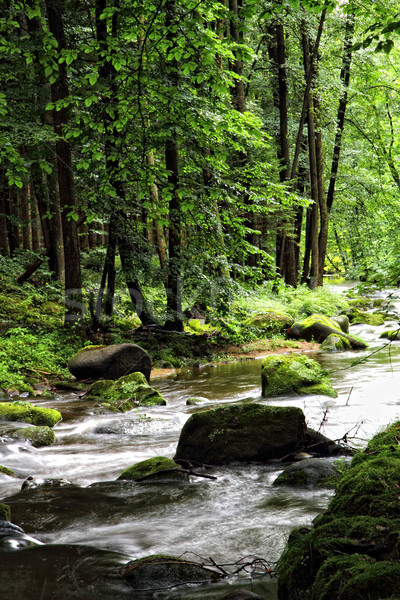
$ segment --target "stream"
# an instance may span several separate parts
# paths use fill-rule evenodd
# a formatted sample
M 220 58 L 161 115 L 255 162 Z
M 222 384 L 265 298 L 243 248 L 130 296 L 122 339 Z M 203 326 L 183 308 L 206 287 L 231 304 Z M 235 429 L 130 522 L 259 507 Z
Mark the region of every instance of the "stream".
M 352 445 L 363 446 L 369 438 L 388 423 L 398 418 L 400 401 L 400 342 L 390 344 L 378 338 L 384 329 L 397 329 L 399 323 L 395 320 L 378 327 L 363 325 L 351 326 L 350 334 L 362 337 L 370 345 L 367 351 L 335 353 L 309 352 L 329 373 L 339 396 L 335 399 L 322 396 L 285 396 L 269 399 L 261 398 L 260 374 L 262 358 L 181 371 L 166 379 L 153 379 L 151 385 L 160 391 L 168 402 L 166 407 L 142 408 L 129 413 L 93 414 L 92 405 L 74 393 L 64 393 L 51 400 L 32 400 L 36 405 L 57 408 L 64 418 L 54 429 L 57 440 L 54 446 L 38 449 L 22 443 L 0 438 L 0 463 L 14 470 L 18 479 L 0 474 L 1 502 L 17 494 L 25 478 L 65 479 L 81 487 L 52 489 L 44 516 L 38 516 L 28 494 L 17 513 L 24 515 L 16 521 L 29 534 L 46 544 L 82 544 L 123 554 L 124 560 L 156 554 L 185 555 L 193 560 L 212 559 L 219 564 L 230 565 L 248 557 L 258 557 L 272 564 L 278 560 L 292 527 L 310 525 L 315 516 L 325 509 L 333 491 L 284 487 L 273 488 L 272 483 L 282 469 L 281 463 L 216 467 L 212 473 L 217 480 L 193 478 L 189 482 L 136 484 L 129 482 L 114 482 L 119 474 L 130 465 L 154 456 L 173 457 L 181 429 L 195 408 L 186 406 L 186 400 L 194 395 L 207 398 L 207 407 L 249 400 L 266 404 L 300 407 L 305 414 L 307 425 L 336 440 L 347 434 Z M 248 589 L 268 600 L 276 599 L 276 580 L 265 573 L 248 571 L 221 583 L 151 596 L 172 599 L 219 598 L 232 589 Z M 112 582 L 108 587 L 104 584 L 87 595 L 73 595 L 66 590 L 64 598 L 95 599 L 138 598 L 133 590 L 115 592 Z M 51 598 L 43 592 L 44 574 L 34 573 L 32 583 L 32 600 Z M 6 587 L 0 588 L 1 600 L 23 600 L 11 585 L 9 595 Z M 368 360 L 351 367 L 352 362 L 368 356 Z M 0 435 L 9 428 L 9 424 L 1 424 Z M 61 585 L 49 576 L 50 585 Z

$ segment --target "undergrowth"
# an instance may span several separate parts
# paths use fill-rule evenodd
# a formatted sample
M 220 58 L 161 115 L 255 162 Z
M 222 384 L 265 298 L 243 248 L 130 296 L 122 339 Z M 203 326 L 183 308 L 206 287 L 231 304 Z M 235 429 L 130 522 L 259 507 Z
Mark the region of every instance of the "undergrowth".
M 10 322 L 11 329 L 3 335 L 0 351 L 0 388 L 15 388 L 21 391 L 31 391 L 35 382 L 45 378 L 68 377 L 67 360 L 88 341 L 92 343 L 120 343 L 135 340 L 135 332 L 140 323 L 122 283 L 118 278 L 113 314 L 100 333 L 91 333 L 89 309 L 84 324 L 86 329 L 74 331 L 63 326 L 64 309 L 62 301 L 62 286 L 52 280 L 45 263 L 29 282 L 19 285 L 15 281 L 32 259 L 32 253 L 19 253 L 11 260 L 0 256 L 0 322 Z M 244 352 L 249 351 L 258 340 L 264 348 L 267 338 L 269 349 L 294 344 L 285 339 L 287 326 L 278 324 L 272 329 L 252 317 L 259 314 L 272 313 L 283 314 L 290 320 L 301 319 L 313 313 L 334 315 L 349 306 L 346 296 L 332 292 L 329 288 L 322 288 L 312 291 L 307 287 L 289 288 L 282 284 L 275 290 L 276 282 L 267 282 L 257 287 L 241 286 L 236 282 L 231 287 L 223 305 L 200 303 L 192 296 L 183 308 L 185 315 L 185 331 L 195 338 L 191 343 L 181 344 L 182 338 L 174 340 L 164 334 L 147 347 L 153 359 L 166 361 L 176 366 L 184 364 L 187 359 L 205 356 L 232 345 L 244 345 Z M 101 267 L 104 256 L 98 252 L 83 256 L 84 299 L 88 305 L 91 293 L 95 297 L 101 274 Z M 146 291 L 156 318 L 163 323 L 165 303 L 162 299 L 165 295 L 161 284 L 159 288 Z M 201 314 L 199 318 L 191 318 L 193 307 L 201 304 Z

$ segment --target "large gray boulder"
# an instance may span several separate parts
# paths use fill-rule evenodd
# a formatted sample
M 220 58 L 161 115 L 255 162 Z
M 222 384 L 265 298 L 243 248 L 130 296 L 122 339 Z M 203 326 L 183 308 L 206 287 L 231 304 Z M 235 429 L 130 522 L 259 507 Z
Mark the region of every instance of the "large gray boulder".
M 178 461 L 183 461 L 214 465 L 228 464 L 234 462 L 263 461 L 282 457 L 293 452 L 303 441 L 306 431 L 306 427 L 304 415 L 300 408 L 288 407 L 266 406 L 254 403 L 247 404 L 237 404 L 197 413 L 192 415 L 185 424 L 182 430 L 174 459 Z
M 89 346 L 81 350 L 72 357 L 68 363 L 68 367 L 71 373 L 79 380 L 116 379 L 134 372 L 141 372 L 150 382 L 151 365 L 151 361 L 148 354 L 144 349 L 137 345 L 132 343 L 125 343 L 106 346 Z

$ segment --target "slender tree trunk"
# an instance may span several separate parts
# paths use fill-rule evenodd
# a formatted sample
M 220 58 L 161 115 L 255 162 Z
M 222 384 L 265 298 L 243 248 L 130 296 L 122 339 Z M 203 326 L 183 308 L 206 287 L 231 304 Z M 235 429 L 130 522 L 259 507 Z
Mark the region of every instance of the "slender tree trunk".
M 108 244 L 105 264 L 96 306 L 95 324 L 99 322 L 104 292 L 106 296 L 105 307 L 106 316 L 110 316 L 112 312 L 113 300 L 115 289 L 115 258 L 116 250 L 118 246 L 122 269 L 132 303 L 142 323 L 146 325 L 155 323 L 144 297 L 139 282 L 134 274 L 136 267 L 133 262 L 134 250 L 130 241 L 131 234 L 130 229 L 131 225 L 125 211 L 126 199 L 124 186 L 119 176 L 118 152 L 116 146 L 116 141 L 118 134 L 107 111 L 105 109 L 105 145 L 106 169 L 120 206 L 112 209 L 108 230 Z M 111 61 L 105 60 L 109 53 L 108 36 L 108 18 L 101 18 L 107 5 L 107 0 L 96 0 L 96 34 L 102 56 L 103 63 L 100 68 L 100 76 L 106 85 L 108 84 L 113 96 L 116 91 L 115 77 L 116 73 Z M 111 28 L 113 37 L 116 38 L 118 11 L 117 9 L 112 18 Z M 110 101 L 109 97 L 105 97 L 102 102 L 107 106 Z M 118 3 L 114 6 L 118 9 Z
M 6 204 L 5 195 L 8 188 L 6 185 L 5 173 L 2 169 L 0 172 L 0 255 L 7 256 L 9 252 L 8 243 L 7 229 L 6 216 Z
M 317 168 L 318 184 L 319 218 L 318 255 L 319 264 L 318 271 L 318 285 L 323 286 L 323 277 L 328 238 L 328 232 L 329 216 L 326 201 L 324 181 L 324 167 L 322 141 L 321 122 L 321 107 L 317 93 L 314 98 L 314 104 L 316 124 L 315 144 Z
M 17 223 L 18 222 L 17 199 L 16 193 L 14 189 L 9 187 L 5 196 L 5 211 L 7 219 L 6 223 L 7 227 L 8 245 L 9 246 L 10 256 L 12 256 L 16 250 L 20 248 L 20 242 L 19 231 Z
M 22 227 L 22 246 L 24 250 L 31 250 L 31 238 L 30 215 L 29 188 L 28 184 L 25 183 L 20 193 L 20 204 Z
M 352 51 L 355 22 L 355 15 L 351 14 L 347 16 L 346 23 L 343 56 L 340 77 L 343 87 L 343 93 L 340 99 L 339 104 L 336 123 L 337 124 L 329 184 L 326 201 L 328 213 L 330 212 L 334 199 L 335 187 L 339 164 L 340 155 L 342 143 L 342 138 L 344 130 L 345 117 L 348 99 L 348 92 L 350 80 L 350 70 L 352 58 Z
M 179 195 L 179 154 L 177 137 L 175 130 L 171 127 L 171 133 L 165 144 L 165 165 L 168 173 L 169 203 L 169 225 L 168 248 L 168 283 L 166 291 L 167 299 L 167 315 L 164 327 L 168 330 L 183 331 L 182 300 L 182 275 L 181 271 L 182 251 L 182 226 L 181 203 Z M 171 26 L 176 18 L 174 0 L 168 0 L 165 7 L 166 13 L 166 23 L 167 37 L 172 44 L 176 44 L 176 39 L 171 32 Z M 178 65 L 174 59 L 167 68 L 167 74 L 170 84 L 175 89 L 178 85 Z M 173 111 L 173 107 L 169 106 L 169 110 Z
M 53 110 L 54 129 L 57 135 L 56 149 L 59 193 L 61 209 L 61 216 L 65 262 L 65 285 L 66 307 L 65 323 L 73 325 L 79 321 L 82 315 L 81 271 L 79 246 L 76 223 L 70 216 L 71 212 L 75 211 L 74 187 L 70 144 L 63 137 L 63 128 L 68 122 L 68 109 L 64 107 L 59 110 Z M 45 0 L 48 20 L 50 30 L 58 44 L 58 52 L 61 53 L 66 47 L 62 13 L 59 0 Z M 59 67 L 58 80 L 51 85 L 51 95 L 53 103 L 65 99 L 68 95 L 68 84 L 65 63 L 60 63 Z
M 306 112 L 308 131 L 309 162 L 310 172 L 311 196 L 313 201 L 310 225 L 311 255 L 310 285 L 311 289 L 315 289 L 318 285 L 319 277 L 319 248 L 318 237 L 319 215 L 319 189 L 317 155 L 316 136 L 314 117 L 314 106 L 311 91 L 309 91 L 308 95 Z M 306 78 L 308 80 L 310 71 L 312 68 L 310 58 L 310 44 L 309 39 L 304 27 L 302 37 L 304 65 Z

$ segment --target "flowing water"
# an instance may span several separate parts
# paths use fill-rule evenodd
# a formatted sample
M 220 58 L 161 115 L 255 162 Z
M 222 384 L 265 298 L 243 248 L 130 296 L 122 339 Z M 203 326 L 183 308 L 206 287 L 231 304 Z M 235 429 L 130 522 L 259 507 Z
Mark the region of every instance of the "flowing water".
M 167 406 L 142 409 L 126 414 L 94 414 L 91 405 L 75 394 L 65 394 L 47 402 L 36 399 L 36 405 L 58 408 L 63 415 L 63 421 L 55 427 L 57 443 L 51 447 L 38 449 L 5 440 L 0 446 L 0 463 L 14 470 L 20 479 L 0 475 L 1 498 L 8 498 L 19 491 L 23 480 L 30 476 L 37 478 L 66 479 L 81 487 L 53 490 L 46 509 L 38 516 L 34 503 L 27 498 L 20 506 L 20 523 L 26 531 L 46 544 L 83 544 L 122 553 L 136 558 L 161 553 L 178 556 L 189 551 L 191 558 L 211 558 L 219 564 L 231 564 L 247 557 L 260 557 L 269 563 L 277 560 L 283 548 L 289 532 L 295 526 L 309 525 L 317 514 L 324 510 L 331 495 L 331 491 L 271 487 L 282 468 L 280 464 L 219 467 L 214 469 L 215 480 L 194 478 L 189 482 L 138 484 L 115 482 L 119 474 L 133 463 L 158 455 L 172 457 L 183 425 L 194 409 L 187 406 L 185 401 L 192 396 L 201 396 L 208 399 L 207 407 L 248 400 L 266 404 L 296 406 L 304 411 L 308 426 L 319 430 L 332 439 L 339 439 L 346 435 L 354 445 L 363 445 L 370 436 L 398 417 L 400 409 L 400 341 L 389 345 L 378 337 L 384 329 L 399 327 L 395 320 L 383 327 L 353 326 L 350 333 L 360 336 L 370 344 L 368 351 L 333 354 L 316 352 L 309 354 L 331 372 L 332 383 L 339 393 L 336 399 L 321 396 L 261 398 L 260 385 L 261 358 L 179 372 L 169 379 L 152 380 L 152 385 L 161 391 L 167 401 Z M 267 599 L 276 598 L 276 582 L 266 576 L 251 579 L 248 575 L 227 584 L 252 589 Z M 220 598 L 224 586 L 195 590 L 179 598 Z M 167 598 L 176 598 L 173 592 Z

